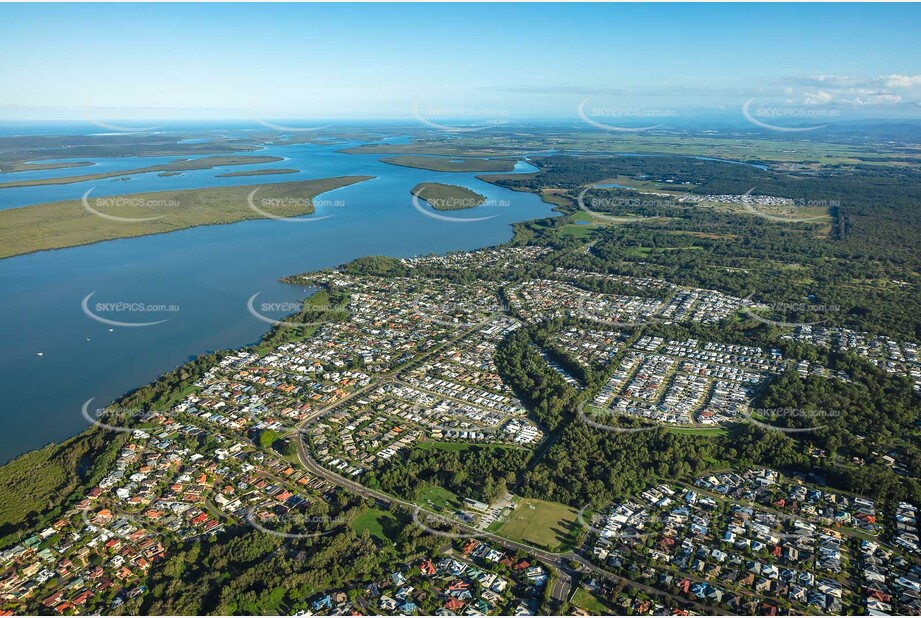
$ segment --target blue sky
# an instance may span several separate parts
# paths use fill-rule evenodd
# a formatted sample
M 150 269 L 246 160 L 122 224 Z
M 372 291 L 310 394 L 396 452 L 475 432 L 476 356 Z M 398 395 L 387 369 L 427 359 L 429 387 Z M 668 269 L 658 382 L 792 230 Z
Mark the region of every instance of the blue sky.
M 709 4 L 651 5 L 313 4 L 0 4 L 0 118 L 80 118 L 88 115 L 115 118 L 411 118 L 415 111 L 431 118 L 499 117 L 506 119 L 545 117 L 576 118 L 576 109 L 633 116 L 735 109 L 753 97 L 760 104 L 840 108 L 843 114 L 921 115 L 921 6 L 902 4 Z

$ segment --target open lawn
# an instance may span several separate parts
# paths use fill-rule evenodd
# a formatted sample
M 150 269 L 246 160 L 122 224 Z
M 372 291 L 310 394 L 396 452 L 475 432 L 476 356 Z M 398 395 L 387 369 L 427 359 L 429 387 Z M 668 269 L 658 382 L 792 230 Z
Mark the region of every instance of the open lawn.
M 453 493 L 446 489 L 435 486 L 428 486 L 422 488 L 419 493 L 419 499 L 415 502 L 424 508 L 434 510 L 438 512 L 445 511 L 452 512 L 458 509 L 461 504 L 461 500 Z
M 389 543 L 395 531 L 399 531 L 399 521 L 390 513 L 377 508 L 370 508 L 352 522 L 352 528 L 357 534 L 361 534 L 364 530 L 368 530 L 371 536 L 383 542 Z
M 522 497 L 505 523 L 498 531 L 503 536 L 554 551 L 565 550 L 572 546 L 577 526 L 577 510 L 563 504 Z
M 560 230 L 561 235 L 577 239 L 585 239 L 590 237 L 595 229 L 596 229 L 600 226 L 595 225 L 577 224 L 565 224 Z

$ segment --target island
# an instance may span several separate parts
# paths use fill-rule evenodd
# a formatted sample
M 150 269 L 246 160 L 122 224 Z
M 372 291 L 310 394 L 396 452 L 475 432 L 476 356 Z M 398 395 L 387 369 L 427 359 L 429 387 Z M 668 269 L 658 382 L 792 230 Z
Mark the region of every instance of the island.
M 272 175 L 297 173 L 301 170 L 286 168 L 271 168 L 267 169 L 245 170 L 225 173 L 216 175 L 219 178 L 241 177 L 252 176 Z
M 229 155 L 225 156 L 210 156 L 197 159 L 181 159 L 170 163 L 129 170 L 122 170 L 75 176 L 71 176 L 0 183 L 0 189 L 35 186 L 62 185 L 151 172 L 176 172 L 209 169 L 221 166 L 248 165 L 281 161 L 283 157 L 271 156 L 245 155 Z
M 444 172 L 509 172 L 514 170 L 517 161 L 510 159 L 453 158 L 426 156 L 397 156 L 380 159 L 382 162 L 393 165 Z
M 424 182 L 416 185 L 411 191 L 413 195 L 423 200 L 433 208 L 442 211 L 472 208 L 482 204 L 487 200 L 484 196 L 465 187 L 431 182 Z
M 83 200 L 72 200 L 28 206 L 0 211 L 0 259 L 43 250 L 77 246 L 108 240 L 171 232 L 196 226 L 224 224 L 272 216 L 295 217 L 314 212 L 312 199 L 319 194 L 374 178 L 370 176 L 344 176 L 264 185 L 248 185 L 143 193 L 101 197 L 84 196 Z M 255 206 L 251 208 L 253 190 L 259 190 Z
M 90 161 L 60 162 L 39 162 L 13 162 L 9 164 L 9 169 L 0 169 L 0 172 L 5 173 L 24 171 L 44 171 L 58 169 L 65 169 L 67 168 L 92 166 L 96 164 Z

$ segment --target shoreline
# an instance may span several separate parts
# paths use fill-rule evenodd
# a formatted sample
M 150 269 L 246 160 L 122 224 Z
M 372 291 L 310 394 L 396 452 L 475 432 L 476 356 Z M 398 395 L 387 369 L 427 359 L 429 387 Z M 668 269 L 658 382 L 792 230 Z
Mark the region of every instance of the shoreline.
M 280 199 L 290 198 L 296 203 L 292 206 L 282 205 L 291 212 L 278 213 L 279 217 L 297 217 L 312 214 L 316 211 L 312 201 L 319 196 L 338 189 L 375 179 L 375 176 L 337 176 L 327 178 L 260 185 L 254 184 L 117 195 L 102 199 L 143 201 L 150 196 L 157 196 L 147 201 L 171 202 L 166 196 L 183 198 L 220 197 L 222 193 L 232 194 L 236 192 L 244 194 L 249 190 L 264 188 L 267 193 L 302 188 L 306 193 L 309 209 L 300 208 L 296 202 L 306 198 L 285 196 Z M 51 246 L 43 246 L 13 251 L 6 255 L 0 252 L 0 260 L 41 252 L 73 248 L 110 241 L 169 233 L 206 226 L 219 225 L 229 225 L 245 221 L 270 219 L 275 213 L 263 215 L 253 208 L 246 208 L 246 200 L 236 196 L 244 206 L 239 212 L 221 212 L 216 210 L 211 214 L 216 218 L 208 220 L 180 222 L 169 227 L 166 221 L 151 229 L 155 222 L 138 217 L 138 222 L 126 222 L 121 235 L 93 238 L 80 238 Z M 70 217 L 71 221 L 89 221 L 93 216 L 78 199 L 64 202 L 49 202 L 4 210 L 0 210 L 0 239 L 8 228 L 12 234 L 16 229 L 22 229 L 22 223 L 12 222 L 8 224 L 3 220 L 20 217 L 30 219 L 43 215 L 50 220 L 49 229 L 39 230 L 38 234 L 44 241 L 44 235 L 55 231 L 52 226 L 62 227 L 61 216 Z M 155 210 L 141 206 L 135 206 L 135 210 L 150 214 Z M 160 214 L 155 219 L 172 213 L 179 217 L 189 214 L 179 211 Z M 71 233 L 70 225 L 63 225 L 63 233 Z M 322 191 L 313 192 L 311 184 L 319 185 Z M 337 185 L 324 188 L 323 183 L 334 183 L 344 181 Z M 43 223 L 29 221 L 25 224 L 34 227 Z M 91 227 L 89 232 L 98 231 Z
M 274 326 L 264 331 L 257 341 L 236 347 L 204 351 L 181 363 L 173 366 L 161 372 L 157 378 L 126 391 L 111 401 L 104 407 L 109 407 L 123 402 L 141 389 L 148 386 L 155 384 L 166 377 L 188 367 L 192 367 L 202 358 L 208 355 L 219 355 L 258 348 L 273 334 L 278 327 Z M 546 200 L 539 196 L 543 202 L 551 207 L 552 214 L 547 217 L 542 217 L 515 222 L 508 224 L 512 229 L 512 236 L 506 241 L 499 244 L 486 245 L 467 250 L 450 250 L 441 255 L 447 255 L 469 251 L 492 249 L 512 245 L 515 241 L 519 227 L 546 218 L 554 219 L 560 216 L 560 205 Z M 0 463 L 0 469 L 28 455 L 53 446 L 58 446 L 81 436 L 88 435 L 97 427 L 92 425 L 59 441 L 50 440 L 42 445 L 16 455 L 5 461 Z M 311 271 L 303 271 L 280 276 L 276 281 L 288 285 L 302 286 L 303 284 L 294 280 L 307 275 L 316 273 L 326 269 Z M 374 256 L 368 255 L 362 255 L 332 268 L 338 268 L 359 259 Z

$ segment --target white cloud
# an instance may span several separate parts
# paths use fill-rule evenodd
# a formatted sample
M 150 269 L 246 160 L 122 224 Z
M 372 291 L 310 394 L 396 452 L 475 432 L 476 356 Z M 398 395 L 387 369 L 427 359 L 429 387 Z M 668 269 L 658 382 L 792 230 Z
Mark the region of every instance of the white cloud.
M 805 93 L 804 100 L 805 104 L 816 105 L 827 104 L 833 102 L 835 98 L 831 93 L 821 90 L 816 90 L 811 92 Z
M 806 105 L 829 105 L 856 106 L 893 105 L 903 103 L 914 104 L 921 100 L 921 75 L 890 74 L 863 78 L 850 76 L 828 75 L 795 76 L 786 79 L 783 92 L 787 99 L 798 98 Z
M 902 103 L 902 97 L 896 94 L 882 93 L 876 93 L 874 94 L 867 94 L 858 96 L 850 101 L 842 100 L 843 103 L 849 103 L 853 105 L 884 105 Z
M 911 76 L 894 74 L 883 78 L 886 87 L 893 88 L 899 88 L 908 89 L 917 87 L 921 87 L 921 75 L 917 75 Z

